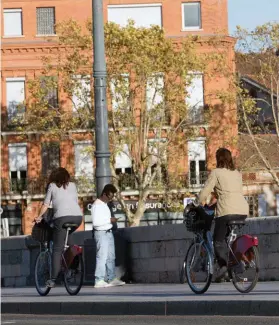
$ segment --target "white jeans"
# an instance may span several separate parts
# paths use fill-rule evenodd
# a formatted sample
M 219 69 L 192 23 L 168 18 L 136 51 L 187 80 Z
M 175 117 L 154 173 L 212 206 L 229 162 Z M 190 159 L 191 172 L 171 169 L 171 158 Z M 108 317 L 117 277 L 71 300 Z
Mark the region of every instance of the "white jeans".
M 107 273 L 107 280 L 110 281 L 115 278 L 115 250 L 114 237 L 112 232 L 100 231 L 94 231 L 94 237 L 96 245 L 96 260 L 95 279 L 95 283 L 101 280 L 105 280 L 105 276 Z

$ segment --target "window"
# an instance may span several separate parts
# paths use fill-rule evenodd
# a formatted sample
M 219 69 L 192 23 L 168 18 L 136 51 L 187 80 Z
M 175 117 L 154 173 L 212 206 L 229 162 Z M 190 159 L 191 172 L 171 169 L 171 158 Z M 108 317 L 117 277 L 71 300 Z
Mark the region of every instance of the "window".
M 108 5 L 108 21 L 117 23 L 121 26 L 125 26 L 130 18 L 134 21 L 136 27 L 149 27 L 152 25 L 158 25 L 162 28 L 162 21 L 161 4 L 148 4 L 143 5 Z
M 75 82 L 75 88 L 73 92 L 72 98 L 73 106 L 73 111 L 75 112 L 80 108 L 91 107 L 91 97 L 90 93 L 91 91 L 90 80 L 90 76 L 83 76 L 77 75 L 79 76 L 74 76 Z
M 46 92 L 45 97 L 45 101 L 46 99 L 50 108 L 57 108 L 58 106 L 58 94 L 57 81 L 57 77 L 50 76 L 46 76 L 41 78 L 41 86 Z
M 132 163 L 131 162 L 130 156 L 129 149 L 127 144 L 124 144 L 122 150 L 117 152 L 117 153 L 115 156 L 115 169 L 117 174 L 131 172 Z
M 200 2 L 190 2 L 188 3 L 182 3 L 182 29 L 185 30 L 201 29 L 201 7 Z
M 157 74 L 153 76 L 149 78 L 148 78 L 146 90 L 146 94 L 147 110 L 152 110 L 152 109 L 156 110 L 157 107 L 158 114 L 155 115 L 159 116 L 157 115 L 162 116 L 162 114 L 159 114 L 160 109 L 160 105 L 163 101 L 164 80 L 164 79 L 162 74 Z
M 92 179 L 93 177 L 93 163 L 92 150 L 92 146 L 91 142 L 78 142 L 74 144 L 75 156 L 75 176 L 78 177 L 83 176 L 88 178 L 86 179 Z
M 23 104 L 25 99 L 25 79 L 23 78 L 6 78 L 6 91 L 7 105 L 7 109 L 8 121 L 10 121 L 14 118 L 16 118 L 22 116 L 25 110 L 25 109 Z
M 48 143 L 44 143 L 43 142 L 41 151 L 42 161 L 42 175 L 46 176 L 49 175 L 52 170 L 59 167 L 60 165 L 60 147 L 58 142 L 50 142 Z
M 202 140 L 199 140 L 195 141 L 189 141 L 188 144 L 188 149 L 189 171 L 189 179 L 190 185 L 194 185 L 199 186 L 204 184 L 206 180 L 207 176 L 206 165 L 206 161 L 205 142 Z
M 119 76 L 119 77 L 111 79 L 110 84 L 112 103 L 112 108 L 114 111 L 123 110 L 129 110 L 129 75 L 127 74 L 123 74 Z
M 22 9 L 4 9 L 4 36 L 14 37 L 17 36 L 21 36 L 22 34 Z
M 18 143 L 19 144 L 9 144 L 9 169 L 10 177 L 11 191 L 19 191 L 26 190 L 26 186 L 27 184 L 26 180 L 27 176 L 27 161 L 26 144 L 22 144 Z
M 249 217 L 254 217 L 258 216 L 259 205 L 259 201 L 258 196 L 254 195 L 255 196 L 245 196 L 246 201 L 248 202 L 249 208 Z
M 55 8 L 53 7 L 48 7 L 50 8 L 43 7 L 45 8 L 36 8 L 37 22 L 37 35 L 54 35 L 55 33 Z
M 186 94 L 187 92 L 186 98 L 186 102 L 188 106 L 188 113 L 189 120 L 193 123 L 203 123 L 204 121 L 204 91 L 203 78 L 203 74 L 199 73 L 191 73 L 193 74 L 189 74 L 186 83 Z

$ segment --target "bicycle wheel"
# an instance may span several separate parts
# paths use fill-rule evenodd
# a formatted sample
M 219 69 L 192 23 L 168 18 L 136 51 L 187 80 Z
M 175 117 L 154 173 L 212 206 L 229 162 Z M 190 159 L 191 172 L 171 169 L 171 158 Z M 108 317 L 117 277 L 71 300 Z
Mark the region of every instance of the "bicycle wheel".
M 255 245 L 246 251 L 245 256 L 248 260 L 246 262 L 242 261 L 236 266 L 230 268 L 230 272 L 232 279 L 233 284 L 238 291 L 242 293 L 248 293 L 253 290 L 256 285 L 258 281 L 259 273 L 259 254 L 258 249 Z
M 207 246 L 203 243 L 195 242 L 190 247 L 187 253 L 186 260 L 186 278 L 189 285 L 192 291 L 197 294 L 201 294 L 207 291 L 210 285 L 212 279 L 213 271 L 213 260 L 212 255 L 210 251 Z
M 65 268 L 64 275 L 64 284 L 67 291 L 70 295 L 74 295 L 78 294 L 82 286 L 83 282 L 84 272 L 84 268 L 82 254 L 77 254 L 79 255 L 76 255 L 72 263 L 69 268 Z
M 50 279 L 51 277 L 51 256 L 49 252 L 47 251 L 43 251 L 38 254 L 38 255 L 36 259 L 35 268 L 35 286 L 37 291 L 41 296 L 45 296 L 49 293 L 51 288 L 46 286 L 46 281 Z

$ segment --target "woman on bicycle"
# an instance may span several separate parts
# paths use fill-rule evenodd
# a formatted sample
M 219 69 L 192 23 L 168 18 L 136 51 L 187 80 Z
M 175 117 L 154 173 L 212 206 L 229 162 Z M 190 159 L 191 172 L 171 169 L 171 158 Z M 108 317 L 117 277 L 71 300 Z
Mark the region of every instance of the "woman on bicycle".
M 245 199 L 242 192 L 243 188 L 242 183 L 242 175 L 235 167 L 233 161 L 231 152 L 225 148 L 219 148 L 216 153 L 217 168 L 213 170 L 199 195 L 199 202 L 204 206 L 208 197 L 212 192 L 215 194 L 217 201 L 216 211 L 215 226 L 213 238 L 214 242 L 214 248 L 217 261 L 220 268 L 215 279 L 218 281 L 227 273 L 227 248 L 225 240 L 228 230 L 227 222 L 231 220 L 246 220 L 249 210 L 248 204 Z
M 61 263 L 61 256 L 64 248 L 64 244 L 66 237 L 66 229 L 62 227 L 66 223 L 72 223 L 80 226 L 82 219 L 82 213 L 78 203 L 78 196 L 76 187 L 74 183 L 70 181 L 70 176 L 68 172 L 65 168 L 59 167 L 52 172 L 49 178 L 49 182 L 46 195 L 38 217 L 34 220 L 38 223 L 42 220 L 42 217 L 52 202 L 53 214 L 52 222 L 53 226 L 53 242 L 52 265 L 52 278 L 47 281 L 47 287 L 54 287 L 56 279 L 60 271 Z M 77 228 L 71 230 L 71 234 L 76 229 Z

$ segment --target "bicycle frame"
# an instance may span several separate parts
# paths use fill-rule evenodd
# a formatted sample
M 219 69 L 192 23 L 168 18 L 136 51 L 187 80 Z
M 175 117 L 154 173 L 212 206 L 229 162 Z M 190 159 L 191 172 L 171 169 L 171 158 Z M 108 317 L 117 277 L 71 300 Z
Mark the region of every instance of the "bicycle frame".
M 200 233 L 196 233 L 194 238 L 194 242 L 199 244 L 199 249 L 198 256 L 200 253 L 201 247 L 203 244 L 208 248 L 210 253 L 211 253 L 212 259 L 213 262 L 214 258 L 214 252 L 212 244 L 212 238 L 211 233 L 212 232 L 208 231 L 206 233 L 206 239 L 204 239 L 204 236 Z M 213 274 L 213 265 L 210 265 L 210 273 Z M 195 252 L 193 258 L 193 260 L 196 255 L 196 246 L 195 248 Z M 191 264 L 191 266 L 193 262 L 192 260 Z

